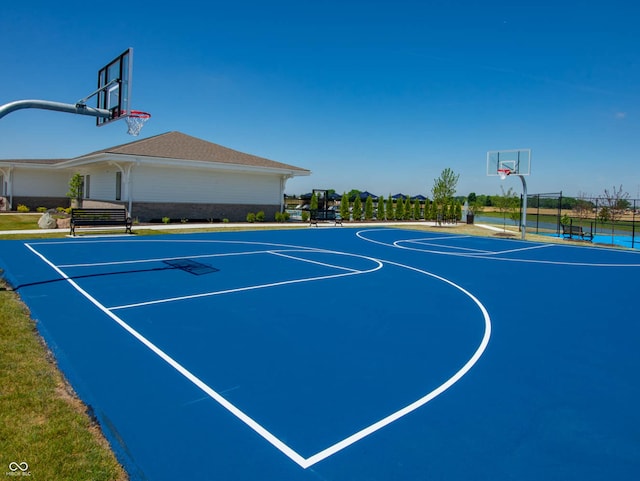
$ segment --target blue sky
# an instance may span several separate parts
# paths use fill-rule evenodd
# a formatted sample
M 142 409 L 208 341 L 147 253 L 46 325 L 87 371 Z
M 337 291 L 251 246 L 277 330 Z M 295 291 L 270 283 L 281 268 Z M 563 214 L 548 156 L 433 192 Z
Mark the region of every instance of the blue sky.
M 527 182 L 530 193 L 598 194 L 621 184 L 632 198 L 640 197 L 640 37 L 637 32 L 640 7 L 628 0 L 567 2 L 542 0 L 521 2 L 421 0 L 260 1 L 102 2 L 45 2 L 25 0 L 4 5 L 0 17 L 2 75 L 0 104 L 22 99 L 38 99 L 72 103 L 95 90 L 97 70 L 128 47 L 134 47 L 133 108 L 153 113 L 139 138 L 179 131 L 241 151 L 310 169 L 313 175 L 288 181 L 286 193 L 294 194 L 322 188 L 367 190 L 381 196 L 398 193 L 429 195 L 435 178 L 447 167 L 460 175 L 457 193 L 500 194 L 500 186 L 522 190 L 519 179 L 486 178 L 486 153 L 490 150 L 532 148 L 532 169 Z M 67 158 L 131 141 L 123 121 L 96 128 L 94 118 L 39 110 L 21 110 L 0 120 L 0 158 Z

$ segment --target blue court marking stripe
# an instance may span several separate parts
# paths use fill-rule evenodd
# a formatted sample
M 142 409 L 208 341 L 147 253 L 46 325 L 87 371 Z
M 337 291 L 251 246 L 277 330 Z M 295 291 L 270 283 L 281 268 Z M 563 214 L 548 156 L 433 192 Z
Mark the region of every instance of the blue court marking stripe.
M 483 315 L 485 330 L 483 337 L 477 349 L 465 365 L 441 385 L 416 401 L 325 449 L 307 458 L 302 456 L 268 431 L 249 416 L 229 402 L 220 394 L 211 388 L 196 376 L 116 315 L 82 288 L 61 269 L 30 245 L 24 245 L 53 269 L 76 290 L 110 318 L 171 366 L 178 372 L 297 464 L 306 469 L 388 425 L 424 405 L 451 387 L 467 373 L 478 361 L 486 349 L 491 335 L 491 319 L 484 305 L 472 294 L 464 288 L 445 278 L 421 269 L 395 262 L 360 255 L 328 250 L 316 250 L 324 252 L 369 259 L 377 263 L 376 268 L 365 271 L 349 272 L 328 277 L 339 277 L 376 271 L 386 264 L 392 265 L 417 272 L 439 280 L 457 289 L 470 298 L 477 306 Z
M 376 260 L 362 255 L 357 257 L 367 258 L 377 264 L 374 268 L 366 270 L 356 270 L 310 260 L 297 258 L 290 256 L 282 256 L 301 261 L 309 262 L 336 269 L 348 271 L 344 273 L 334 274 L 305 278 L 293 279 L 282 281 L 255 285 L 217 291 L 211 291 L 203 293 L 188 295 L 129 304 L 109 307 L 110 310 L 116 310 L 140 307 L 165 303 L 181 301 L 214 296 L 254 290 L 307 282 L 311 282 L 353 275 L 366 274 L 381 269 L 383 264 Z M 321 250 L 303 250 L 306 252 L 336 252 Z M 275 254 L 269 250 L 268 254 Z

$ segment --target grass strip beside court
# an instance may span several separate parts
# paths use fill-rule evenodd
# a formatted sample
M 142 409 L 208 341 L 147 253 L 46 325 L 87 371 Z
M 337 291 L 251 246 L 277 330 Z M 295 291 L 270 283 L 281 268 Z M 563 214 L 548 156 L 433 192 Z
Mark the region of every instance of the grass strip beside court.
M 98 426 L 90 418 L 84 405 L 77 399 L 59 371 L 30 317 L 27 309 L 16 294 L 6 289 L 4 284 L 0 284 L 0 472 L 12 473 L 14 469 L 21 474 L 28 472 L 32 479 L 51 480 L 62 480 L 125 481 L 127 476 L 111 451 Z

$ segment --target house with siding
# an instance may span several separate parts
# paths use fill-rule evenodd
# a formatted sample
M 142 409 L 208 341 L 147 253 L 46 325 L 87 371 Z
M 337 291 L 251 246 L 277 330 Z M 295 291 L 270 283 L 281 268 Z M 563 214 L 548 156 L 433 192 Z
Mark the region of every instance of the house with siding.
M 0 191 L 5 209 L 15 209 L 20 203 L 30 208 L 68 206 L 70 201 L 66 196 L 71 177 L 78 172 L 84 179 L 82 207 L 125 207 L 131 217 L 142 222 L 148 222 L 162 217 L 216 220 L 228 219 L 232 221 L 244 220 L 248 212 L 264 211 L 268 220 L 284 208 L 284 193 L 287 180 L 296 176 L 311 175 L 309 170 L 244 153 L 178 132 L 171 132 L 68 159 L 0 159 Z

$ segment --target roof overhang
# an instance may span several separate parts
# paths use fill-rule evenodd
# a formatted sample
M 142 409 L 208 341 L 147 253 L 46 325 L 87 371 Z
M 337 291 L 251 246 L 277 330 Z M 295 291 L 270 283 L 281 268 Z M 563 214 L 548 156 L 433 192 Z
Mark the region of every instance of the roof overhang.
M 216 162 L 145 156 L 108 153 L 98 153 L 98 154 L 79 157 L 58 163 L 54 168 L 61 169 L 70 169 L 103 163 L 134 164 L 142 166 L 146 165 L 157 167 L 178 168 L 182 169 L 186 168 L 210 171 L 218 171 L 281 175 L 292 176 L 307 176 L 311 174 L 310 170 L 256 166 Z

